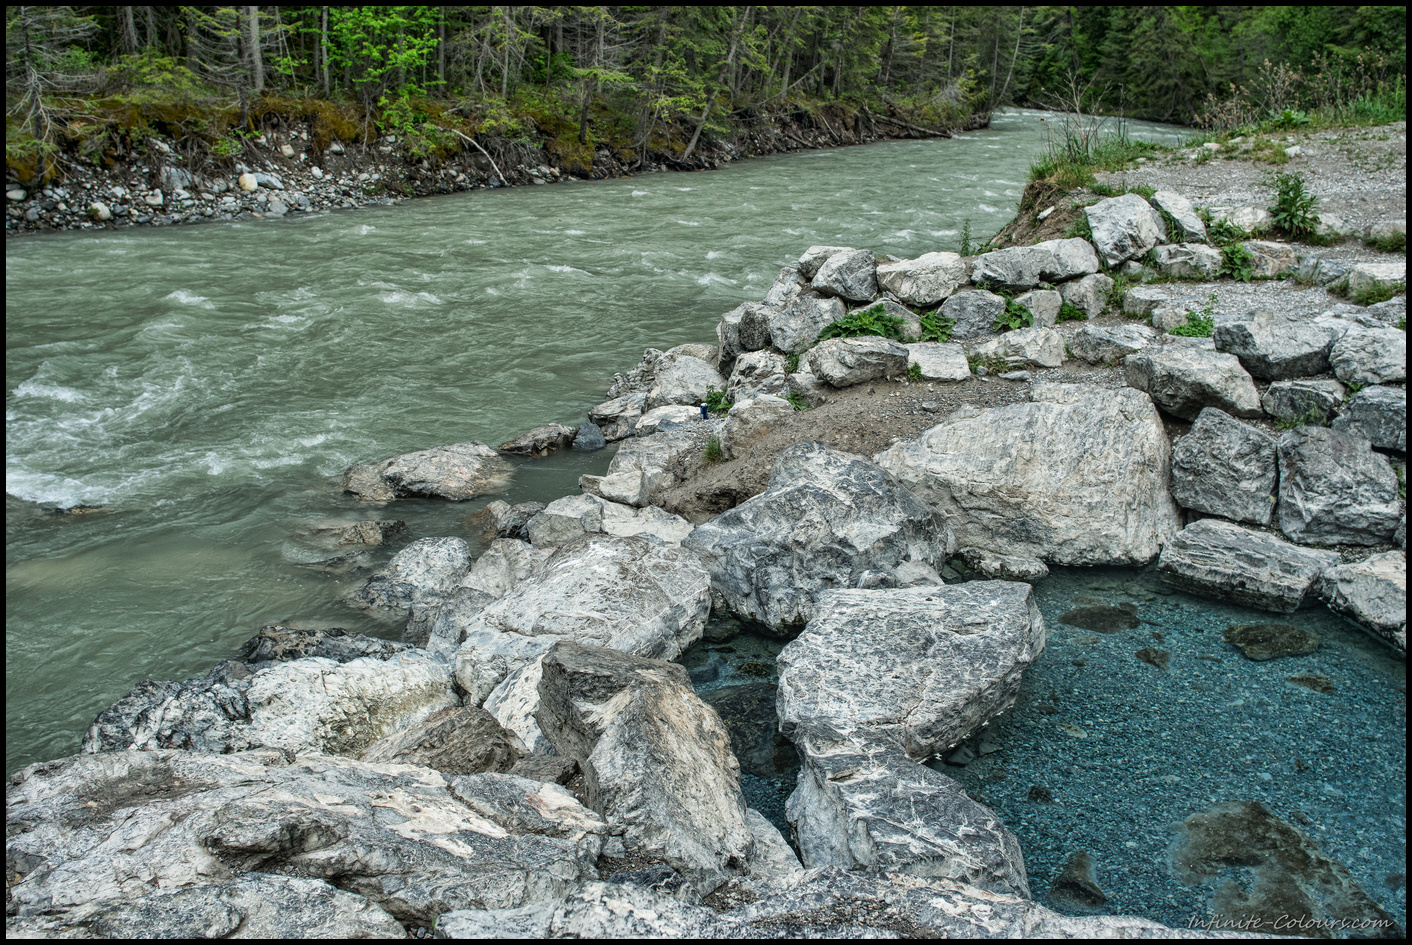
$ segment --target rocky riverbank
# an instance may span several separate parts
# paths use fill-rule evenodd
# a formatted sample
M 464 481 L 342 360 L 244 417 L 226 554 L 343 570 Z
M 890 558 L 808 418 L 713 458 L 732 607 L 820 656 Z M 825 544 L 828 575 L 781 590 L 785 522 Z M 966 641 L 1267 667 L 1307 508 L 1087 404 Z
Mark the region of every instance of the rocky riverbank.
M 62 179 L 40 184 L 18 179 L 7 165 L 5 227 L 12 234 L 259 219 L 396 202 L 400 199 L 510 186 L 542 185 L 677 170 L 708 170 L 751 156 L 867 143 L 891 138 L 948 135 L 947 129 L 928 131 L 887 115 L 814 115 L 798 110 L 777 110 L 742 122 L 739 131 L 723 139 L 706 135 L 686 162 L 671 153 L 649 152 L 639 161 L 602 146 L 593 153 L 591 168 L 557 159 L 546 145 L 487 138 L 484 145 L 466 138 L 449 158 L 437 162 L 408 155 L 407 142 L 388 134 L 365 142 L 334 140 L 320 148 L 312 119 L 287 121 L 271 116 L 258 136 L 244 140 L 238 156 L 215 157 L 200 140 L 152 135 L 136 153 L 118 157 L 108 165 L 71 161 Z M 974 116 L 967 129 L 988 125 L 989 116 Z
M 709 936 L 1193 937 L 1208 934 L 1120 916 L 1062 916 L 1035 902 L 1019 842 L 998 816 L 925 761 L 948 755 L 1011 706 L 1048 637 L 1030 586 L 1056 565 L 1152 565 L 1175 587 L 1283 614 L 1320 599 L 1405 655 L 1405 258 L 1350 244 L 1333 251 L 1251 236 L 1237 243 L 1268 281 L 1223 279 L 1199 209 L 1245 221 L 1261 208 L 1201 208 L 1179 192 L 1076 199 L 1089 233 L 967 257 L 941 252 L 895 261 L 853 247 L 810 247 L 766 295 L 722 315 L 715 343 L 648 352 L 578 427 L 542 427 L 499 447 L 457 443 L 350 467 L 342 487 L 379 509 L 406 497 L 460 500 L 504 491 L 507 454 L 620 444 L 606 474 L 546 506 L 491 502 L 475 519 L 490 543 L 477 559 L 463 537 L 417 537 L 355 592 L 353 603 L 407 620 L 403 642 L 269 626 L 204 678 L 143 684 L 96 718 L 79 756 L 25 768 L 7 791 L 9 933 L 78 936 L 194 935 Z M 713 610 L 785 639 L 774 711 L 802 766 L 786 808 L 790 839 L 747 803 L 729 729 L 673 660 L 704 635 Z M 1297 905 L 1313 923 L 1368 923 L 1396 936 L 1390 915 L 1320 854 L 1320 875 Z M 1315 842 L 1262 809 L 1212 809 L 1309 853 Z M 1283 899 L 1223 896 L 1252 923 L 1290 911 Z M 375 544 L 396 525 L 381 514 L 338 538 Z M 869 320 L 898 336 L 827 337 L 837 326 Z M 1224 828 L 1190 822 L 1187 858 Z M 1358 306 L 1335 294 L 1365 291 L 1392 297 Z M 1068 881 L 1081 897 L 1087 880 L 1081 863 Z

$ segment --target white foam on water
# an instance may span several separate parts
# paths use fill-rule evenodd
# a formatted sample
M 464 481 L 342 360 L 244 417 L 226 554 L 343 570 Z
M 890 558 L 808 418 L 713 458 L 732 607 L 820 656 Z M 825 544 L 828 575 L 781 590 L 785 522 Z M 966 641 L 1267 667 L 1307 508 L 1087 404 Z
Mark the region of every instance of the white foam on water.
M 214 305 L 210 302 L 208 298 L 188 292 L 184 290 L 178 289 L 164 297 L 164 300 L 172 300 L 182 304 L 195 305 L 208 309 L 214 308 Z
M 84 399 L 84 395 L 79 391 L 64 386 L 45 384 L 32 378 L 17 386 L 13 392 L 14 396 L 24 398 L 36 398 L 60 401 L 67 403 L 76 403 Z M 7 422 L 10 417 L 7 411 Z
M 306 316 L 286 315 L 275 315 L 263 323 L 261 327 L 292 329 L 302 329 L 312 324 L 312 318 Z
M 702 225 L 698 222 L 682 220 L 674 221 L 680 225 L 693 227 Z
M 565 265 L 549 265 L 545 267 L 552 272 L 560 272 L 564 273 L 571 272 L 576 272 L 582 274 L 588 274 L 583 271 L 571 266 Z
M 488 241 L 484 240 L 472 239 L 468 239 L 463 242 L 468 245 L 482 245 L 487 243 Z
M 710 260 L 718 258 L 723 254 L 721 252 L 713 250 L 707 252 L 705 259 Z
M 484 291 L 489 295 L 496 296 L 502 295 L 500 291 L 493 287 L 487 286 Z
M 574 229 L 562 231 L 564 235 L 578 236 L 579 235 L 585 235 L 587 231 Z
M 650 194 L 650 191 L 638 190 L 633 190 L 630 195 L 636 197 L 641 196 L 645 196 Z
M 983 196 L 993 198 L 997 198 L 1002 195 L 992 191 L 988 190 L 983 190 Z
M 688 192 L 694 189 L 690 187 L 675 187 L 676 190 L 682 192 Z
M 359 226 L 357 230 L 358 235 L 367 235 L 373 232 L 377 229 L 376 226 L 364 224 Z
M 434 294 L 427 292 L 410 293 L 398 290 L 390 293 L 383 293 L 379 295 L 380 300 L 389 305 L 413 305 L 420 302 L 438 305 L 443 304 L 442 300 Z
M 958 235 L 959 230 L 953 229 L 944 229 L 946 230 L 935 231 L 931 231 L 931 236 L 953 236 Z
M 980 202 L 977 206 L 983 212 L 991 213 L 998 212 L 998 208 Z
M 727 278 L 717 273 L 711 272 L 699 277 L 695 280 L 698 285 L 706 286 L 713 284 L 735 286 L 740 285 L 737 280 Z

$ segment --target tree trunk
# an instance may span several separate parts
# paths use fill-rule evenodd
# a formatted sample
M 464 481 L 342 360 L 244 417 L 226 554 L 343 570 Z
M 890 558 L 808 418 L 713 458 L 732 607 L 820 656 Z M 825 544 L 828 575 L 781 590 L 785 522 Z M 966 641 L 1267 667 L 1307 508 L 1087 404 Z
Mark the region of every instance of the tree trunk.
M 132 6 L 120 6 L 121 42 L 123 50 L 129 53 L 135 53 L 138 48 L 138 43 Z
M 328 49 L 328 14 L 329 8 L 324 5 L 321 9 L 320 36 L 319 42 L 320 58 L 322 71 L 321 76 L 324 95 L 328 98 L 331 94 Z
M 260 46 L 259 7 L 255 6 L 247 6 L 248 25 L 250 64 L 253 88 L 256 93 L 262 93 L 264 86 L 263 65 Z

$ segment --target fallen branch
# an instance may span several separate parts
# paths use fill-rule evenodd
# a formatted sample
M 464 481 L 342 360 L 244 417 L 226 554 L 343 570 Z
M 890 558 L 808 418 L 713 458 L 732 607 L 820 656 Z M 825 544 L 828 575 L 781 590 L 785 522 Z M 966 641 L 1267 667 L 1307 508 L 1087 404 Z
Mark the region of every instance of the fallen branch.
M 888 123 L 914 132 L 931 136 L 937 136 L 947 138 L 951 137 L 950 131 L 945 129 L 935 130 L 923 128 L 897 119 L 882 115 L 875 116 L 865 107 L 864 112 L 872 119 Z
M 473 146 L 484 155 L 491 164 L 502 185 L 509 186 L 506 180 L 493 159 L 486 150 L 473 139 L 458 130 L 453 128 L 449 129 L 443 128 L 439 126 L 431 125 L 435 129 L 444 133 L 449 131 Z

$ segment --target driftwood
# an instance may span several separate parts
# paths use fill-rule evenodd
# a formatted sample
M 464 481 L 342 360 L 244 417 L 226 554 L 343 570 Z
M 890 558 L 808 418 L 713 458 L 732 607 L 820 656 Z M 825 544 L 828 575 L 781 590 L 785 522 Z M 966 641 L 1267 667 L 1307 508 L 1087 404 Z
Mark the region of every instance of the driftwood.
M 945 129 L 926 129 L 898 119 L 883 115 L 875 115 L 865 108 L 864 112 L 868 115 L 869 119 L 884 122 L 913 132 L 927 135 L 948 138 L 952 137 L 950 131 Z
M 431 125 L 439 131 L 452 133 L 473 146 L 483 154 L 491 164 L 497 176 L 500 180 L 502 184 L 508 186 L 508 182 L 504 177 L 494 160 L 489 154 L 478 142 L 461 132 L 453 128 L 449 129 L 443 128 L 439 126 Z

